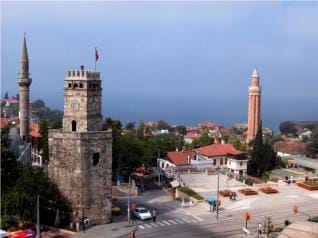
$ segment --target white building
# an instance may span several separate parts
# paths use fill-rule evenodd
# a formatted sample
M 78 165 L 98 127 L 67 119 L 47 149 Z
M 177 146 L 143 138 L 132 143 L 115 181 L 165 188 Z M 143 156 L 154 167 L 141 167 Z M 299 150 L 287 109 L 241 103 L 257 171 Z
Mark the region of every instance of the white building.
M 236 175 L 244 176 L 246 173 L 248 160 L 247 160 L 242 152 L 235 149 L 233 145 L 229 144 L 215 144 L 199 148 L 195 151 L 179 151 L 168 152 L 164 158 L 160 158 L 158 162 L 161 169 L 165 170 L 171 167 L 176 168 L 176 167 L 181 168 L 212 169 L 221 168 L 226 169 Z

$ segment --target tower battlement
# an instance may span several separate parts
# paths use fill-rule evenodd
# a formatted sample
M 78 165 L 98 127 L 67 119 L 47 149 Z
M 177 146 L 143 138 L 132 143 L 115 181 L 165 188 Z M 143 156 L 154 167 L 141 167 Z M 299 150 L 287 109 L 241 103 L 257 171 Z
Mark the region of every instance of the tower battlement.
M 68 70 L 66 73 L 66 79 L 69 80 L 100 80 L 100 72 L 95 71 L 91 70 Z

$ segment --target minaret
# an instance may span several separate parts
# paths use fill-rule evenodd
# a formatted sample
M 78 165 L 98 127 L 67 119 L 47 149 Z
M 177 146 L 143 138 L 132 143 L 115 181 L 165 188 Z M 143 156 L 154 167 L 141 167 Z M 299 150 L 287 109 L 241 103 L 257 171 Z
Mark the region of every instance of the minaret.
M 22 48 L 22 53 L 21 57 L 20 68 L 17 83 L 18 81 L 19 89 L 19 103 L 20 107 L 19 111 L 20 127 L 20 135 L 23 140 L 27 142 L 28 142 L 29 138 L 29 87 L 32 81 L 32 80 L 29 76 L 29 61 L 28 56 L 25 36 L 24 36 Z
M 249 86 L 249 96 L 248 117 L 248 122 L 247 141 L 249 142 L 255 138 L 253 137 L 255 137 L 260 124 L 261 118 L 261 95 L 260 78 L 257 69 L 255 68 L 251 78 L 251 86 Z

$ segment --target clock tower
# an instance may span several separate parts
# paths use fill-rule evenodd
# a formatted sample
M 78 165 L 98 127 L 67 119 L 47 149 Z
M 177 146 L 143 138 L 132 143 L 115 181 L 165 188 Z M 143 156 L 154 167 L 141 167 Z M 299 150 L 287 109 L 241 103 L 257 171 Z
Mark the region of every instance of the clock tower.
M 101 110 L 101 104 L 102 92 L 100 76 L 100 72 L 91 71 L 87 71 L 82 68 L 82 70 L 73 70 L 67 71 L 66 78 L 64 82 L 64 106 L 63 129 L 66 131 L 82 132 L 93 131 L 98 131 L 102 130 L 103 124 L 103 120 Z
M 66 199 L 67 197 L 73 211 L 73 221 L 78 222 L 81 218 L 89 219 L 91 224 L 102 224 L 111 222 L 111 210 L 112 206 L 111 202 L 112 192 L 112 134 L 111 130 L 103 130 L 103 120 L 101 112 L 102 92 L 100 76 L 100 72 L 85 70 L 83 66 L 80 70 L 70 70 L 66 72 L 66 77 L 64 81 L 64 105 L 63 128 L 59 129 L 49 130 L 48 140 L 49 142 L 49 160 L 48 171 L 50 179 L 55 183 Z

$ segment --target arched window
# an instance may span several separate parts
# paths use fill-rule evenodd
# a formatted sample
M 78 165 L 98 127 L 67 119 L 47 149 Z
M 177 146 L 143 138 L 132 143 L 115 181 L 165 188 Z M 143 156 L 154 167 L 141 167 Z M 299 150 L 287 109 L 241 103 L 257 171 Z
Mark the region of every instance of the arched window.
M 76 124 L 77 124 L 75 120 L 72 121 L 71 129 L 72 131 L 76 131 L 77 127 L 76 129 Z
M 82 88 L 83 88 L 83 84 L 81 82 L 79 87 Z
M 78 84 L 76 82 L 73 86 L 73 90 L 74 89 L 78 88 Z

